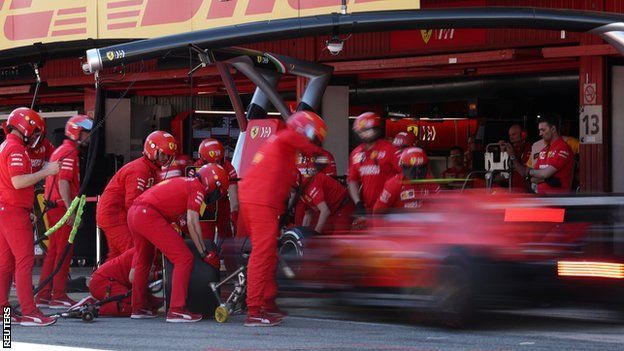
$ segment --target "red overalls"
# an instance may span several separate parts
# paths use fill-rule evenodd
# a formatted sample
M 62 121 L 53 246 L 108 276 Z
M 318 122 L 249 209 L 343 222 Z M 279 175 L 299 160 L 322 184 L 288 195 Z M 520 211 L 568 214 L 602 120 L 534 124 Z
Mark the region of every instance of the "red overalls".
M 290 130 L 285 129 L 270 137 L 255 155 L 252 164 L 245 177 L 239 184 L 239 194 L 241 215 L 252 242 L 252 250 L 247 269 L 248 275 L 247 302 L 249 316 L 258 316 L 263 308 L 270 308 L 275 306 L 275 299 L 277 295 L 277 287 L 275 276 L 277 265 L 277 240 L 279 233 L 279 222 L 278 218 L 284 211 L 291 187 L 295 184 L 297 171 L 295 166 L 297 153 L 301 151 L 311 154 L 317 154 L 322 150 L 311 143 L 304 137 Z
M 9 306 L 9 294 L 12 275 L 15 273 L 15 278 L 18 298 L 23 314 L 28 315 L 37 310 L 34 301 L 32 290 L 32 269 L 34 262 L 34 240 L 32 226 L 29 216 L 33 206 L 34 186 L 27 187 L 18 190 L 13 187 L 11 179 L 12 177 L 31 173 L 31 163 L 22 140 L 13 134 L 9 134 L 0 146 L 0 306 Z
M 353 221 L 352 214 L 354 210 L 354 205 L 349 196 L 347 189 L 336 180 L 324 174 L 319 173 L 310 180 L 310 183 L 305 186 L 302 196 L 302 202 L 306 207 L 318 212 L 317 206 L 324 201 L 330 209 L 331 213 L 326 222 L 322 232 L 324 234 L 335 234 L 349 230 Z
M 198 178 L 177 177 L 165 180 L 147 191 L 138 197 L 128 211 L 128 225 L 134 239 L 134 246 L 136 250 L 136 264 L 133 284 L 132 305 L 133 311 L 148 308 L 148 278 L 156 247 L 173 263 L 174 269 L 172 280 L 172 294 L 169 308 L 185 308 L 190 276 L 193 266 L 193 255 L 185 243 L 184 239 L 173 229 L 171 223 L 178 221 L 180 217 L 189 210 L 199 212 L 204 199 L 206 189 Z
M 78 195 L 80 187 L 79 162 L 78 147 L 76 142 L 66 139 L 60 147 L 55 151 L 50 159 L 50 162 L 60 161 L 60 172 L 55 176 L 47 176 L 45 184 L 45 198 L 57 205 L 46 213 L 51 225 L 56 224 L 66 212 L 69 205 L 64 203 L 59 194 L 59 184 L 60 180 L 65 180 L 69 182 L 70 188 L 71 199 Z M 49 277 L 59 263 L 63 252 L 68 241 L 72 226 L 66 223 L 50 236 L 48 248 L 43 264 L 39 284 Z M 71 259 L 73 255 L 73 245 L 62 264 L 60 269 L 54 277 L 51 283 L 49 283 L 38 293 L 38 297 L 45 299 L 61 299 L 66 297 L 66 287 Z
M 109 250 L 108 255 L 108 259 L 114 258 L 120 255 L 127 250 L 133 247 L 133 239 L 127 224 L 127 213 L 136 198 L 149 188 L 154 185 L 157 173 L 161 169 L 144 156 L 131 162 L 122 167 L 114 176 L 110 181 L 104 191 L 98 203 L 96 214 L 97 225 L 103 230 L 107 240 Z
M 400 168 L 396 152 L 396 148 L 389 142 L 383 139 L 377 141 L 370 149 L 366 149 L 366 144 L 361 144 L 352 151 L 350 158 L 348 176 L 348 181 L 358 181 L 361 185 L 361 200 L 367 210 L 372 210 L 383 189 L 385 182 L 391 177 L 403 171 Z

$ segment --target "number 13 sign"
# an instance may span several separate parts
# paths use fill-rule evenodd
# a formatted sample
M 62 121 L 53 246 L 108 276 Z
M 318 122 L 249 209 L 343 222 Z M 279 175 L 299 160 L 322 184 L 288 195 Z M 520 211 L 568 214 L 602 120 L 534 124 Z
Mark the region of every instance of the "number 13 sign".
M 580 142 L 583 144 L 602 144 L 602 105 L 585 105 L 580 107 L 579 122 L 579 130 Z

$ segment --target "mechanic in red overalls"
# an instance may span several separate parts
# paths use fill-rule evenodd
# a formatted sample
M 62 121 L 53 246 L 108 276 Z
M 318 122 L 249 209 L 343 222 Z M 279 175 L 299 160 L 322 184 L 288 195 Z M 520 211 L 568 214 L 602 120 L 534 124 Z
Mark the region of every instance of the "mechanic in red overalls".
M 40 142 L 32 147 L 27 149 L 30 158 L 32 163 L 33 173 L 37 172 L 43 168 L 45 162 L 49 161 L 55 149 L 51 142 L 43 135 Z
M 123 166 L 112 178 L 105 189 L 99 201 L 96 212 L 97 225 L 104 231 L 108 245 L 108 259 L 114 258 L 133 247 L 133 240 L 127 224 L 127 213 L 135 199 L 145 191 L 155 184 L 158 172 L 164 167 L 168 166 L 174 159 L 177 147 L 175 139 L 171 134 L 163 131 L 154 131 L 146 139 L 143 150 L 143 156 Z
M 27 108 L 18 108 L 11 112 L 7 121 L 7 133 L 6 139 L 0 146 L 0 306 L 9 306 L 9 295 L 11 280 L 14 273 L 17 287 L 17 295 L 23 313 L 21 317 L 11 317 L 13 322 L 28 326 L 44 326 L 53 324 L 57 319 L 44 316 L 37 308 L 34 301 L 32 290 L 32 268 L 34 264 L 34 240 L 30 218 L 30 213 L 33 207 L 34 185 L 46 177 L 57 174 L 60 168 L 58 162 L 51 162 L 36 173 L 31 173 L 31 163 L 26 149 L 37 144 L 42 137 L 44 128 L 43 120 L 34 110 Z
M 100 301 L 113 297 L 128 295 L 122 299 L 106 303 L 100 306 L 98 313 L 100 316 L 123 317 L 129 317 L 131 314 L 131 294 L 128 294 L 132 287 L 132 282 L 134 274 L 133 259 L 135 256 L 135 249 L 131 248 L 120 255 L 108 261 L 101 266 L 93 273 L 89 286 L 90 295 L 84 298 L 68 310 L 72 311 L 88 304 L 91 305 Z M 164 303 L 162 299 L 148 293 L 148 308 L 156 313 Z
M 305 216 L 303 220 L 303 226 L 310 226 L 313 218 L 316 214 L 318 218 L 314 225 L 314 229 L 317 233 L 328 234 L 335 234 L 349 230 L 353 220 L 352 216 L 354 209 L 354 205 L 349 197 L 348 190 L 341 184 L 337 180 L 322 173 L 319 173 L 302 179 L 302 190 L 301 201 L 305 207 Z
M 177 177 L 163 181 L 139 196 L 128 211 L 128 226 L 132 233 L 137 257 L 133 285 L 131 318 L 136 319 L 154 318 L 158 315 L 151 309 L 147 299 L 149 274 L 156 248 L 173 263 L 172 290 L 169 310 L 166 318 L 166 322 L 196 322 L 202 319 L 201 315 L 189 312 L 186 308 L 187 293 L 194 259 L 193 253 L 189 250 L 183 238 L 174 230 L 172 223 L 177 222 L 182 215 L 186 213 L 186 221 L 191 238 L 204 261 L 219 270 L 220 261 L 216 251 L 208 252 L 205 248 L 199 223 L 200 210 L 204 201 L 213 202 L 226 193 L 228 186 L 228 175 L 222 167 L 213 164 L 202 167 L 193 177 Z
M 160 173 L 159 171 L 157 182 L 167 179 L 177 177 L 181 177 L 185 176 L 185 172 L 187 167 L 191 166 L 193 163 L 190 157 L 186 155 L 182 154 L 176 156 L 174 160 L 169 164 L 162 167 Z
M 313 155 L 320 153 L 322 149 L 313 143 L 321 144 L 326 134 L 326 123 L 314 112 L 300 111 L 295 113 L 287 120 L 286 128 L 271 136 L 255 155 L 251 166 L 243 180 L 239 184 L 240 213 L 251 238 L 252 250 L 247 270 L 248 274 L 247 302 L 248 310 L 245 326 L 270 326 L 279 324 L 285 315 L 276 305 L 277 287 L 275 276 L 277 265 L 277 241 L 279 233 L 279 224 L 278 217 L 284 213 L 291 187 L 297 182 L 296 156 L 301 152 Z
M 546 146 L 540 152 L 538 158 L 533 164 L 533 168 L 526 167 L 515 153 L 513 147 L 509 144 L 503 144 L 514 164 L 515 170 L 529 178 L 532 183 L 537 184 L 537 194 L 553 194 L 570 192 L 574 168 L 573 158 L 574 154 L 568 143 L 559 135 L 555 121 L 549 118 L 541 118 L 538 124 L 539 132 Z
M 400 157 L 401 152 L 406 148 L 416 146 L 417 142 L 417 138 L 413 133 L 409 132 L 400 132 L 395 135 L 392 144 L 396 147 L 398 152 L 397 155 Z
M 217 211 L 216 226 L 220 238 L 233 237 L 232 227 L 231 223 L 236 223 L 238 216 L 238 193 L 237 180 L 238 176 L 236 171 L 232 164 L 224 158 L 224 149 L 222 144 L 216 139 L 209 138 L 202 141 L 198 151 L 200 158 L 196 163 L 196 166 L 201 166 L 207 164 L 217 164 L 223 167 L 229 176 L 229 183 L 228 196 L 221 197 L 217 203 Z M 215 234 L 215 222 L 201 221 L 203 239 L 214 240 Z
M 382 138 L 382 121 L 379 115 L 373 112 L 366 112 L 357 117 L 353 125 L 353 130 L 363 142 L 351 152 L 349 164 L 348 179 L 348 185 L 349 193 L 355 205 L 355 214 L 360 215 L 372 210 L 383 189 L 385 182 L 391 177 L 401 172 L 395 147 L 389 142 Z
M 428 169 L 428 157 L 423 149 L 416 147 L 409 147 L 402 152 L 399 162 L 402 169 L 402 173 L 390 178 L 385 184 L 382 192 L 374 207 L 374 213 L 378 213 L 390 208 L 406 208 L 411 209 L 421 207 L 423 199 L 440 191 L 440 187 L 434 183 L 409 182 L 416 180 L 423 180 L 429 178 Z
M 323 149 L 320 155 L 312 156 L 307 156 L 300 153 L 297 159 L 297 168 L 303 179 L 310 177 L 318 173 L 321 173 L 331 177 L 337 177 L 337 170 L 334 156 L 327 150 Z M 306 211 L 306 207 L 302 201 L 298 201 L 295 208 L 294 223 L 296 225 L 302 225 Z M 317 223 L 318 212 L 314 212 L 315 215 L 312 219 L 311 223 Z
M 93 120 L 85 115 L 75 115 L 68 120 L 65 127 L 65 139 L 60 147 L 55 150 L 50 161 L 61 161 L 61 170 L 57 176 L 47 176 L 45 184 L 45 197 L 51 207 L 47 213 L 48 219 L 53 226 L 64 216 L 72 200 L 78 195 L 80 188 L 80 178 L 79 155 L 80 148 L 86 148 L 89 144 L 89 133 L 93 127 Z M 71 259 L 73 255 L 73 246 L 62 263 L 60 269 L 54 277 L 36 296 L 36 302 L 38 307 L 49 307 L 55 309 L 66 309 L 77 303 L 67 296 L 66 287 Z M 61 257 L 68 240 L 75 216 L 74 215 L 50 237 L 48 248 L 43 264 L 40 279 L 40 284 L 49 277 L 60 262 Z

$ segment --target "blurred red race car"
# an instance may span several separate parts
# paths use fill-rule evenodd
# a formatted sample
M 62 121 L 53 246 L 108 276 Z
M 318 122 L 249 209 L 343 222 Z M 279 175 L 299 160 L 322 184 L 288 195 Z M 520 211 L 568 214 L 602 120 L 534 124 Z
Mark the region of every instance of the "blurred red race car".
M 599 299 L 593 288 L 606 286 L 609 293 L 620 292 L 624 269 L 621 258 L 607 256 L 607 250 L 591 243 L 592 231 L 599 226 L 595 222 L 607 220 L 595 215 L 604 215 L 604 208 L 589 211 L 583 198 L 570 198 L 574 201 L 502 194 L 465 193 L 461 194 L 443 194 L 429 198 L 418 210 L 388 213 L 370 219 L 367 229 L 342 235 L 305 238 L 303 262 L 296 270 L 300 287 L 329 289 L 337 293 L 341 301 L 355 305 L 397 307 L 421 315 L 427 311 L 448 325 L 459 325 L 465 322 L 476 308 L 516 305 L 521 302 L 551 301 L 576 294 L 569 286 L 585 285 L 584 292 L 591 292 L 593 299 Z M 616 262 L 604 273 L 603 262 Z M 599 253 L 600 261 L 588 255 Z M 582 261 L 586 269 L 576 267 Z

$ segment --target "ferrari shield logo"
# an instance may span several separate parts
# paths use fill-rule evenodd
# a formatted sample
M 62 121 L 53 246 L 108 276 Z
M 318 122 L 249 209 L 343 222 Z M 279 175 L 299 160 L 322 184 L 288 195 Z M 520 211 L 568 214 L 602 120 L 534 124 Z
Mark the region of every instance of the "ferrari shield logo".
M 254 127 L 253 126 L 250 132 L 250 135 L 252 139 L 255 139 L 259 132 L 259 127 L 257 126 Z
M 430 28 L 429 30 L 420 30 L 422 38 L 426 45 L 429 42 L 433 32 Z
M 110 62 L 111 61 L 115 58 L 114 52 L 113 51 L 108 51 L 106 54 L 106 56 Z
M 420 128 L 416 125 L 412 125 L 407 127 L 407 132 L 411 132 L 412 133 L 417 137 L 418 137 L 419 129 Z

